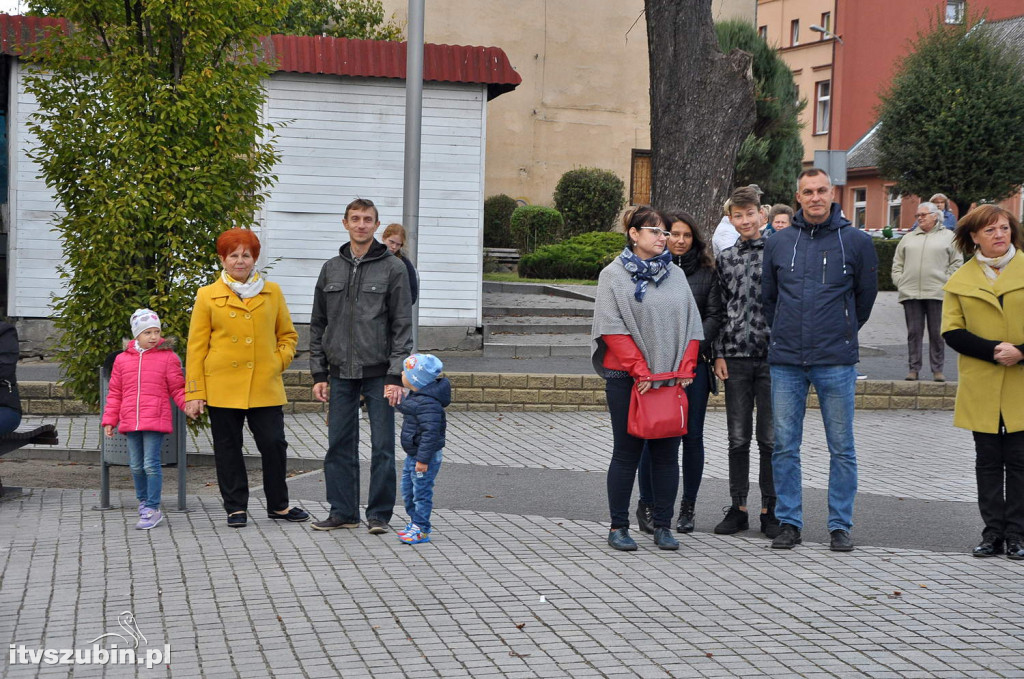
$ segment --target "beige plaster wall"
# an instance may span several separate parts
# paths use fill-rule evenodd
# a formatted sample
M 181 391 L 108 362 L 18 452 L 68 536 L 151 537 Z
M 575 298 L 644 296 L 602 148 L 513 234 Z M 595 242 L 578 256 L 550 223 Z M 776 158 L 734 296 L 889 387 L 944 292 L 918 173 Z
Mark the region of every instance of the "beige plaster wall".
M 555 184 L 565 171 L 580 166 L 594 166 L 615 171 L 629 187 L 631 150 L 650 148 L 647 39 L 642 0 L 431 0 L 426 4 L 425 35 L 426 42 L 502 47 L 524 81 L 515 91 L 499 97 L 488 104 L 485 195 L 504 193 L 531 203 L 550 205 Z M 755 19 L 756 0 L 713 0 L 715 20 L 729 18 Z M 405 23 L 408 4 L 405 0 L 383 0 L 386 12 Z

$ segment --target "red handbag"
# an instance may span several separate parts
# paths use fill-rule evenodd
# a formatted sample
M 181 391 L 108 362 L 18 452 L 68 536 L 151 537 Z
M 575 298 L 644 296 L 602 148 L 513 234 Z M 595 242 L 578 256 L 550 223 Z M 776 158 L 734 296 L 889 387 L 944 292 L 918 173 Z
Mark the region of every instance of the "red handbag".
M 632 392 L 628 418 L 627 430 L 630 435 L 643 439 L 657 439 L 682 436 L 687 432 L 687 421 L 688 401 L 685 391 L 678 380 L 684 377 L 683 373 L 673 372 L 650 375 L 652 382 L 677 378 L 677 383 L 649 389 L 645 394 L 640 394 L 635 384 Z

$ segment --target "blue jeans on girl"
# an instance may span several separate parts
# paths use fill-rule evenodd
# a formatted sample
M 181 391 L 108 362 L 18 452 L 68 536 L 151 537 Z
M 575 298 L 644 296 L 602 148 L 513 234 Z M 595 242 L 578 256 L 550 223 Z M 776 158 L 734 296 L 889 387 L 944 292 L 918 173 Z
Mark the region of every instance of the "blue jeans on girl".
M 416 459 L 412 456 L 407 456 L 403 467 L 401 481 L 401 488 L 406 510 L 411 522 L 419 526 L 421 532 L 428 533 L 431 527 L 430 520 L 433 504 L 433 496 L 435 480 L 441 466 L 444 452 L 439 450 L 428 464 L 427 471 L 420 473 L 415 472 Z
M 126 433 L 130 467 L 138 501 L 147 508 L 158 511 L 161 501 L 162 483 L 161 450 L 165 435 L 161 432 L 143 431 L 136 431 Z

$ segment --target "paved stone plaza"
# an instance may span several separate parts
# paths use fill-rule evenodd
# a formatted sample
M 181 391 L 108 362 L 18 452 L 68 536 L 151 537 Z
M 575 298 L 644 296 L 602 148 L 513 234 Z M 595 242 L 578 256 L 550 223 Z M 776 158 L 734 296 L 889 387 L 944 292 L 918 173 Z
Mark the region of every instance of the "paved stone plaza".
M 531 514 L 530 505 L 512 513 L 437 509 L 433 542 L 413 547 L 360 530 L 317 533 L 305 525 L 279 525 L 263 518 L 262 498 L 251 501 L 249 527 L 229 530 L 216 497 L 190 497 L 190 513 L 169 513 L 167 523 L 150 532 L 133 530 L 134 498 L 125 492 L 114 500 L 127 509 L 95 512 L 96 491 L 26 489 L 22 497 L 0 503 L 0 641 L 6 641 L 2 676 L 348 677 L 815 676 L 928 677 L 1024 677 L 1024 565 L 1003 559 L 975 560 L 969 554 L 863 546 L 848 555 L 808 541 L 792 552 L 772 552 L 764 539 L 697 532 L 683 537 L 680 552 L 660 552 L 644 539 L 639 553 L 613 553 L 604 542 L 607 524 Z M 973 501 L 973 447 L 969 433 L 953 429 L 949 412 L 861 412 L 857 416 L 861 492 L 926 500 Z M 611 444 L 606 413 L 451 413 L 446 461 L 490 468 L 604 471 Z M 116 620 L 124 610 L 133 612 L 143 649 L 171 649 L 170 667 L 31 664 L 18 661 L 17 649 L 89 649 L 102 633 L 125 633 Z M 297 457 L 322 458 L 326 433 L 318 415 L 288 416 L 289 440 Z M 819 413 L 810 411 L 805 438 L 805 487 L 824 488 L 826 468 Z M 724 433 L 724 413 L 709 413 L 707 479 L 727 479 Z M 96 417 L 61 417 L 62 445 L 89 448 L 98 445 Z M 328 512 L 322 498 L 302 497 L 303 506 L 321 516 Z M 392 524 L 406 522 L 399 508 Z

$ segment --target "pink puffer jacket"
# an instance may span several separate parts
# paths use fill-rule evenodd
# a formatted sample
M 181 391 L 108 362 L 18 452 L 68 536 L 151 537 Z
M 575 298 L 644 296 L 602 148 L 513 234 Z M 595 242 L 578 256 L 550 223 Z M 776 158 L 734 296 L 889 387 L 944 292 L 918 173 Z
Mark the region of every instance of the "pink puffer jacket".
M 172 409 L 169 401 L 171 397 L 180 409 L 184 409 L 184 378 L 180 359 L 173 350 L 173 343 L 164 339 L 154 348 L 140 354 L 135 347 L 135 340 L 131 340 L 124 351 L 116 357 L 113 365 L 107 398 L 101 425 L 115 425 L 121 433 L 136 431 L 150 431 L 168 433 L 173 431 Z

